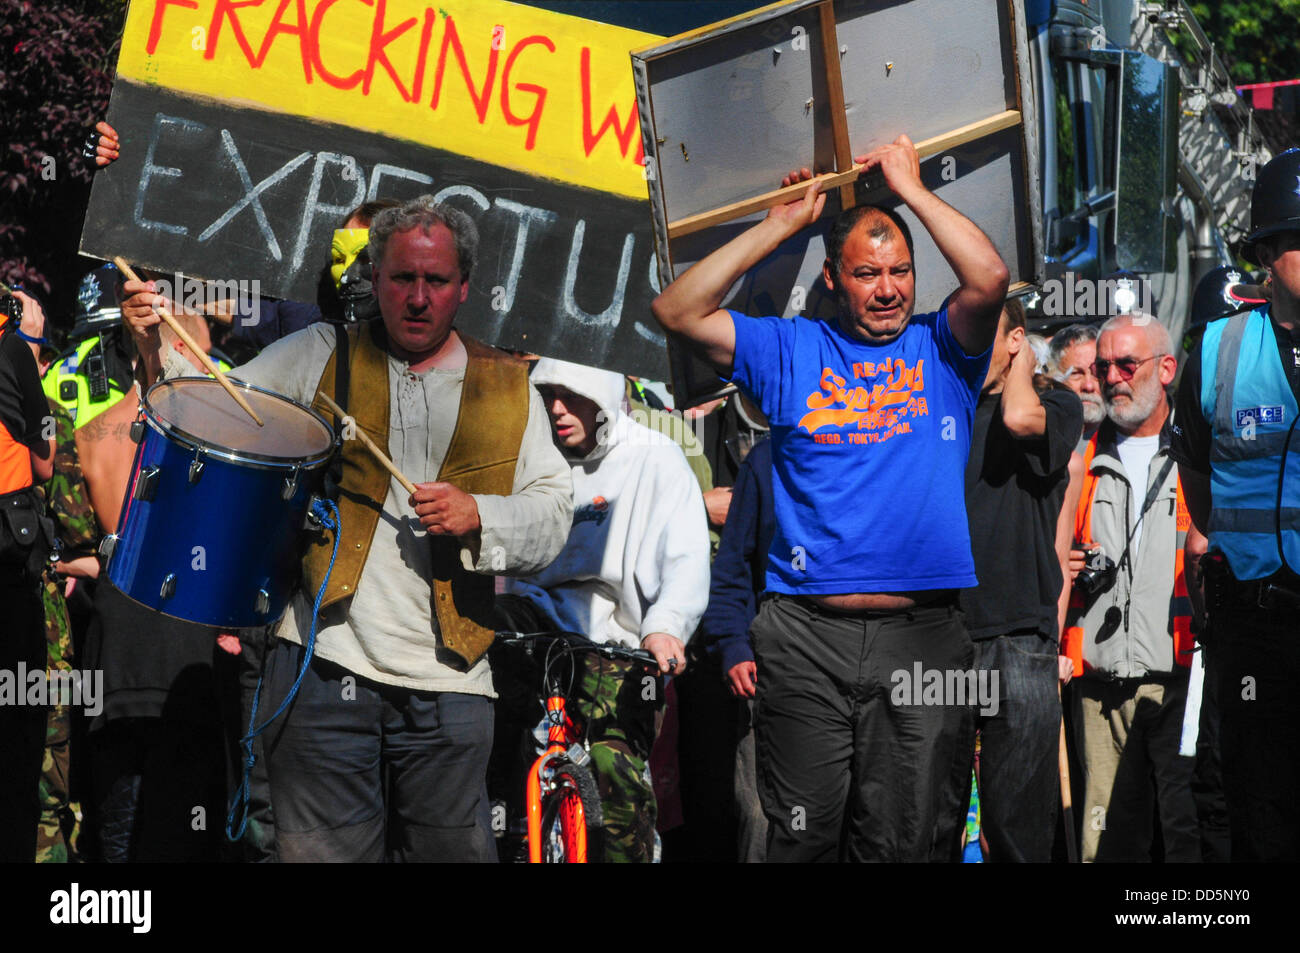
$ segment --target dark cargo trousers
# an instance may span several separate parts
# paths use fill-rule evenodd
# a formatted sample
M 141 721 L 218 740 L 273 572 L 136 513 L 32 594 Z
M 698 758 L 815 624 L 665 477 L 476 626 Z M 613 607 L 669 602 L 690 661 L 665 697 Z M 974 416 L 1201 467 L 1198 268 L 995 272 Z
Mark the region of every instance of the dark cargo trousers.
M 924 697 L 916 673 L 970 671 L 974 651 L 956 607 L 937 606 L 892 613 L 835 614 L 797 597 L 777 595 L 766 598 L 751 628 L 758 670 L 755 722 L 760 796 L 769 822 L 768 861 L 945 861 L 958 859 L 973 752 L 972 706 Z

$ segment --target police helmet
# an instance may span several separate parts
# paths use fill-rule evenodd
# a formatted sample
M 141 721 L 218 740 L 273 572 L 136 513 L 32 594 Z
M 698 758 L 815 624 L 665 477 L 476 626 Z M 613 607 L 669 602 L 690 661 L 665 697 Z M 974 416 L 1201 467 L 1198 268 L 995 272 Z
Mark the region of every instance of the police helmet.
M 1252 193 L 1251 216 L 1251 230 L 1240 249 L 1242 257 L 1253 264 L 1260 264 L 1257 254 L 1257 243 L 1262 238 L 1283 232 L 1300 231 L 1300 149 L 1292 148 L 1273 158 L 1259 171 Z
M 1253 308 L 1267 301 L 1265 290 L 1254 282 L 1253 276 L 1248 272 L 1244 274 L 1234 266 L 1221 266 L 1210 271 L 1200 279 L 1194 291 L 1188 324 L 1189 329 L 1203 326 L 1211 321 Z
M 74 316 L 73 339 L 80 339 L 121 325 L 121 275 L 113 263 L 106 263 L 88 272 L 83 278 L 77 291 L 77 304 Z

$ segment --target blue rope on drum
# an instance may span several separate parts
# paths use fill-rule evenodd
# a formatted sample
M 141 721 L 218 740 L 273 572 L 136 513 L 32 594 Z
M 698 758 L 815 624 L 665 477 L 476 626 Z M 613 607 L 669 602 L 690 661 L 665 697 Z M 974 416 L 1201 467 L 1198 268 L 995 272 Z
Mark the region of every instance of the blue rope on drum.
M 311 515 L 325 529 L 333 531 L 333 546 L 330 561 L 314 601 L 311 626 L 300 670 L 293 685 L 275 713 L 263 723 L 255 727 L 262 679 L 260 675 L 252 700 L 248 731 L 239 743 L 244 756 L 244 765 L 241 782 L 228 814 L 225 833 L 228 840 L 234 842 L 242 838 L 246 830 L 251 793 L 251 772 L 255 762 L 253 741 L 285 711 L 295 697 L 313 656 L 319 611 L 338 552 L 341 519 L 335 503 L 327 498 L 315 498 L 311 505 Z M 239 824 L 235 829 L 236 816 Z

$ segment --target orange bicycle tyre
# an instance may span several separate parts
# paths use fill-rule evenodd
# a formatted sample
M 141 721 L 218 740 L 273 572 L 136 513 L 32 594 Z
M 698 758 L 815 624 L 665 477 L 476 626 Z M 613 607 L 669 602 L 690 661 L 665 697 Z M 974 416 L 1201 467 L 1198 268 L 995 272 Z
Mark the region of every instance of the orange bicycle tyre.
M 566 759 L 557 759 L 553 766 L 554 788 L 544 801 L 540 831 L 542 839 L 541 856 L 542 862 L 571 863 L 586 863 L 599 862 L 601 858 L 601 828 L 603 821 L 599 796 L 594 779 L 586 768 Z

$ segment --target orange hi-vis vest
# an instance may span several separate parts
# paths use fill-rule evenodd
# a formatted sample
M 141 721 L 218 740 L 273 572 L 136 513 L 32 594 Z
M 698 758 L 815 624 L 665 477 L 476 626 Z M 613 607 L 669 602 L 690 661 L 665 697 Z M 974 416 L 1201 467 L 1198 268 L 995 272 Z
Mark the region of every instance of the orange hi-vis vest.
M 34 482 L 31 460 L 31 450 L 22 440 L 23 434 L 12 435 L 6 426 L 0 423 L 0 494 L 12 492 L 32 486 Z M 8 333 L 11 329 L 11 322 L 0 316 L 0 334 Z M 18 327 L 17 323 L 13 322 L 12 327 Z
M 1190 666 L 1194 643 L 1191 627 L 1191 603 L 1187 588 L 1185 569 L 1185 541 L 1191 522 L 1180 478 L 1176 490 L 1176 537 L 1174 590 L 1171 605 L 1175 664 L 1184 667 Z M 1098 437 L 1095 433 L 1089 441 L 1084 454 L 1084 475 L 1081 493 L 1075 516 L 1074 538 L 1077 544 L 1091 545 L 1091 522 L 1093 501 L 1098 480 L 1092 470 L 1092 462 L 1096 451 Z M 1083 657 L 1084 632 L 1082 625 L 1066 626 L 1059 652 L 1071 659 L 1075 677 L 1084 674 L 1085 668 Z M 1071 588 L 1070 611 L 1085 609 L 1084 594 L 1078 588 Z

